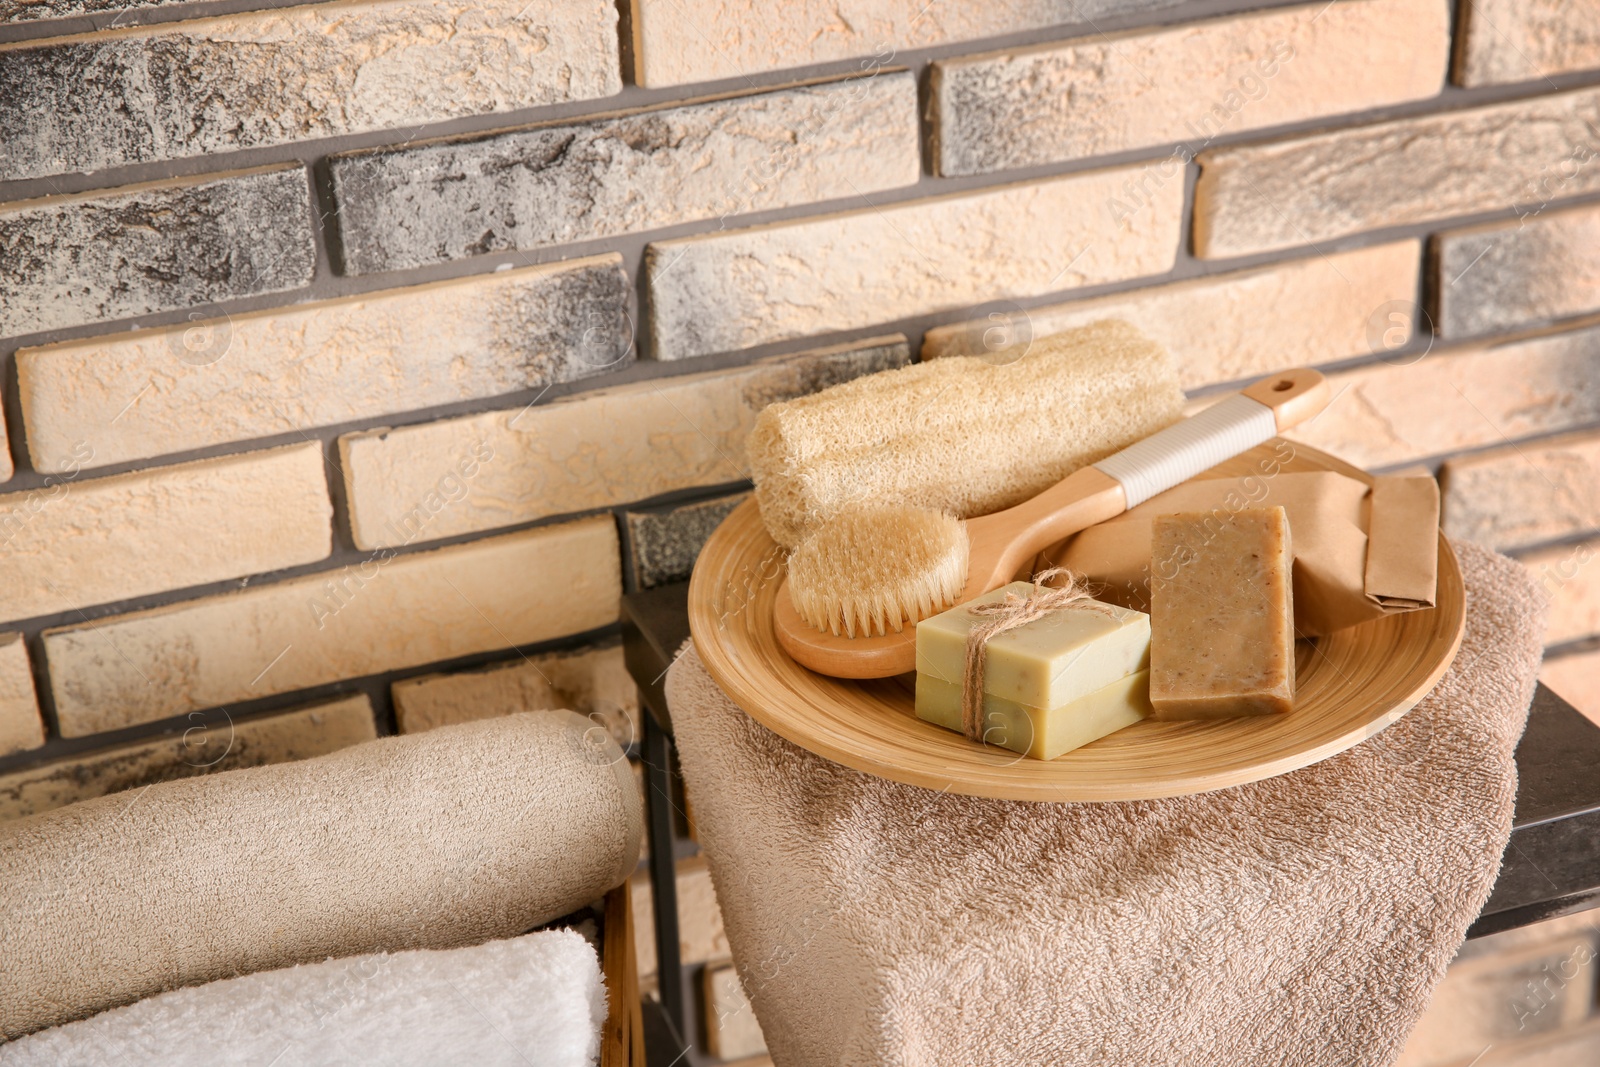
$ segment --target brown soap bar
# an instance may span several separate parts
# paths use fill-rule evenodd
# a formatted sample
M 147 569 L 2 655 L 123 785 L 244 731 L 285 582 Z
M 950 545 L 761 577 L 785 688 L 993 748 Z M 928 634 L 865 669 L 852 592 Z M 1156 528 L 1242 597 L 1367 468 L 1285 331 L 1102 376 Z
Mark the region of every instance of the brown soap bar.
M 1291 571 L 1293 556 L 1287 516 L 1282 506 L 1239 510 L 1171 514 L 1154 518 L 1152 534 L 1151 671 L 1150 681 L 1153 716 L 1157 720 L 1202 719 L 1291 711 L 1294 689 L 1294 639 Z

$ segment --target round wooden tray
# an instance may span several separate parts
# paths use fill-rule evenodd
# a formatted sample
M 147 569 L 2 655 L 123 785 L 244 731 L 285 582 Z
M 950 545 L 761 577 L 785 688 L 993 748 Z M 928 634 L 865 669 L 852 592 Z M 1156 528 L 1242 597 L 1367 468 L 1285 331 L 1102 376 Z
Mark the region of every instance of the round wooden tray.
M 996 747 L 985 746 L 915 718 L 909 677 L 853 682 L 818 675 L 796 663 L 779 646 L 772 628 L 772 606 L 786 554 L 766 533 L 753 498 L 736 509 L 710 538 L 695 567 L 689 592 L 689 616 L 695 647 L 711 676 L 750 716 L 796 745 L 863 772 L 924 787 L 987 797 L 1040 801 L 1121 801 L 1185 795 L 1251 782 L 1303 767 L 1344 750 L 1378 733 L 1403 715 L 1436 684 L 1453 659 L 1464 629 L 1464 591 L 1458 563 L 1441 534 L 1436 608 L 1386 616 L 1298 647 L 1296 709 L 1286 716 L 1189 723 L 1140 722 L 1051 761 L 1030 760 Z M 1294 458 L 1281 465 L 1287 471 L 1331 470 L 1370 482 L 1371 476 L 1335 458 L 1297 444 Z M 1214 468 L 1218 475 L 1250 475 L 1271 444 Z

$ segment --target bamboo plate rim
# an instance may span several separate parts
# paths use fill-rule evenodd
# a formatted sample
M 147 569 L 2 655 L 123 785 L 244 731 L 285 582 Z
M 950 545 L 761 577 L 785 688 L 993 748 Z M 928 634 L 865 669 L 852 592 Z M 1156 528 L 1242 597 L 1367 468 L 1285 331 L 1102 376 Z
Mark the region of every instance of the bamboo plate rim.
M 1300 643 L 1295 711 L 1282 716 L 1202 722 L 1141 722 L 1048 762 L 1025 758 L 916 719 L 910 690 L 898 679 L 851 681 L 825 677 L 796 664 L 778 644 L 772 628 L 772 607 L 786 554 L 766 533 L 753 496 L 734 510 L 707 541 L 692 574 L 688 600 L 691 635 L 702 662 L 723 691 L 756 721 L 804 749 L 864 773 L 931 789 L 993 798 L 1047 802 L 1131 801 L 1186 795 L 1253 782 L 1314 764 L 1372 737 L 1406 714 L 1438 682 L 1453 660 L 1465 627 L 1465 595 L 1459 565 L 1442 531 L 1439 535 L 1436 607 L 1390 615 L 1318 639 L 1312 650 Z M 1281 463 L 1281 471 L 1331 470 L 1372 484 L 1371 475 L 1322 452 L 1292 442 L 1293 457 Z M 1281 443 L 1275 440 L 1206 472 L 1218 476 L 1261 475 L 1249 461 Z

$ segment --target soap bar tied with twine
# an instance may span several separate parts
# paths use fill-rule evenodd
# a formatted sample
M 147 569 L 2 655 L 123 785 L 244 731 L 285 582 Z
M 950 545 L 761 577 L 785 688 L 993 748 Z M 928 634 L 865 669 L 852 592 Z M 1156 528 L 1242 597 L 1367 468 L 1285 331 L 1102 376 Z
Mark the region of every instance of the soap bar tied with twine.
M 962 712 L 963 733 L 971 740 L 982 743 L 984 736 L 984 679 L 987 643 L 995 637 L 1069 607 L 1087 607 L 1115 617 L 1117 613 L 1115 609 L 1094 599 L 1091 589 L 1083 579 L 1064 567 L 1053 567 L 1035 574 L 1032 579 L 1033 589 L 1025 595 L 1010 593 L 1001 601 L 973 606 L 968 609 L 969 614 L 987 619 L 969 631 L 966 641 L 963 674 Z M 1045 583 L 1064 575 L 1067 581 L 1059 588 L 1048 587 Z

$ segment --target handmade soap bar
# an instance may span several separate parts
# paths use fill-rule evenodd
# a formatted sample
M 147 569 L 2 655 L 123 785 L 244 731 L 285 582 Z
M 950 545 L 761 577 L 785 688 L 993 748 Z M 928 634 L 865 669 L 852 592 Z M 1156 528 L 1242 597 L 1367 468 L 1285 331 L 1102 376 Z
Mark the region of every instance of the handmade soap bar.
M 1150 695 L 1155 719 L 1196 719 L 1288 712 L 1294 695 L 1294 640 L 1291 571 L 1293 556 L 1287 516 L 1282 507 L 1243 509 L 1235 513 L 1191 512 L 1156 517 L 1152 530 L 1151 675 Z
M 1150 714 L 1148 670 L 1141 670 L 1056 709 L 1042 709 L 985 693 L 983 741 L 1042 761 L 1055 758 L 1141 720 Z M 962 686 L 921 674 L 917 675 L 915 705 L 918 717 L 947 729 L 963 731 Z
M 987 645 L 983 690 L 988 694 L 1035 708 L 1055 709 L 1069 704 L 1149 666 L 1150 620 L 1143 612 L 1096 602 L 1089 606 L 1070 606 L 996 636 Z M 1009 591 L 1023 597 L 1034 588 L 1029 582 L 1015 582 L 918 623 L 916 631 L 916 672 L 959 687 L 964 677 L 966 639 L 970 629 L 986 620 L 969 610 L 974 606 L 1002 601 Z

